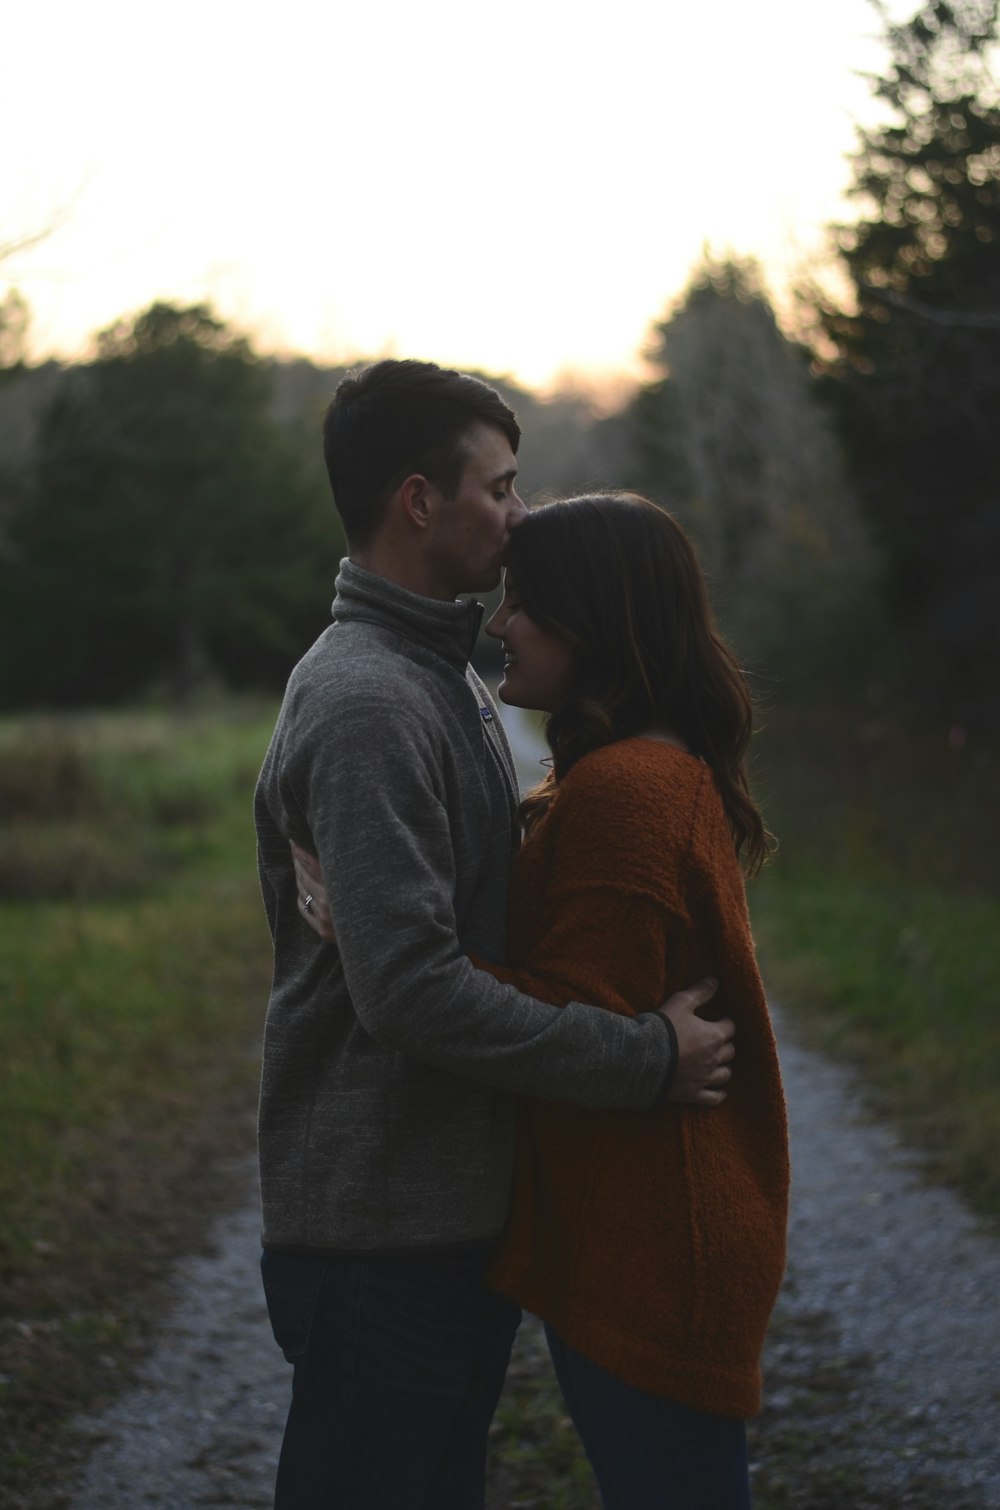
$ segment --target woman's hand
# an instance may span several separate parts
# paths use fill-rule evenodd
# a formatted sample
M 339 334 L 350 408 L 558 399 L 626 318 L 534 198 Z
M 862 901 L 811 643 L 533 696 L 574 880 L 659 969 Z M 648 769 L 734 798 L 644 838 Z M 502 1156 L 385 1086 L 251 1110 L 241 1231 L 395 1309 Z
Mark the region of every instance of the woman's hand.
M 298 908 L 304 919 L 317 935 L 326 942 L 336 944 L 336 937 L 319 863 L 316 856 L 292 842 L 291 849 L 298 891 Z

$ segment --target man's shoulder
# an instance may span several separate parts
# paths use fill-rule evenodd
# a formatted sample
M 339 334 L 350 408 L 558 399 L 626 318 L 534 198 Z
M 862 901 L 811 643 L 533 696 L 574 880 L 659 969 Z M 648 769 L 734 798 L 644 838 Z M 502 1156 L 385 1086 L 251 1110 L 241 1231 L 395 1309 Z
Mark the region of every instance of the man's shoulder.
M 282 716 L 288 735 L 296 741 L 333 738 L 338 745 L 346 738 L 376 745 L 381 738 L 399 737 L 408 729 L 411 738 L 437 745 L 444 725 L 457 715 L 462 720 L 478 717 L 473 696 L 461 672 L 434 657 L 414 656 L 402 637 L 382 631 L 381 626 L 354 622 L 331 625 L 298 663 L 289 680 Z
M 378 625 L 361 622 L 333 623 L 320 637 L 294 668 L 288 685 L 295 690 L 314 689 L 331 698 L 352 700 L 358 697 L 390 695 L 396 697 L 420 699 L 430 687 L 442 680 L 442 669 L 417 655 L 405 639 Z

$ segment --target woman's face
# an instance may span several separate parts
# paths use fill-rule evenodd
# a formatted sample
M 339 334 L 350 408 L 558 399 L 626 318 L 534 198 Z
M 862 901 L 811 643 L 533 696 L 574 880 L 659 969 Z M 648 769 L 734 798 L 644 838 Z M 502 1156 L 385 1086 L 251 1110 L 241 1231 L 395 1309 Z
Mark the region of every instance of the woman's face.
M 574 665 L 573 651 L 566 643 L 537 624 L 519 604 L 515 587 L 508 571 L 504 578 L 504 597 L 499 607 L 486 626 L 487 635 L 502 640 L 505 652 L 504 677 L 498 689 L 498 697 L 509 705 L 552 713 L 565 698 L 571 685 Z

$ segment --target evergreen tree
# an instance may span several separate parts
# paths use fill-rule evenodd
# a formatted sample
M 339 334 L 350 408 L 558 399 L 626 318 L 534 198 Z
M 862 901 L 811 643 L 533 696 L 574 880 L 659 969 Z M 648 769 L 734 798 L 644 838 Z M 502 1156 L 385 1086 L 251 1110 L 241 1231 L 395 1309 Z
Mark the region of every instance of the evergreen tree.
M 852 186 L 861 217 L 837 232 L 838 248 L 856 297 L 853 310 L 823 309 L 822 321 L 827 341 L 824 360 L 841 414 L 852 467 L 890 561 L 892 602 L 897 627 L 912 656 L 914 687 L 937 715 L 975 727 L 1000 727 L 1000 198 L 1000 101 L 988 67 L 997 27 L 997 0 L 928 0 L 908 22 L 890 25 L 880 5 L 891 63 L 872 85 L 889 112 L 886 123 L 861 132 Z
M 326 619 L 341 541 L 331 500 L 308 480 L 295 453 L 271 416 L 271 371 L 207 309 L 156 304 L 135 319 L 120 322 L 99 337 L 97 361 L 68 374 L 41 420 L 33 486 L 8 525 L 0 576 L 4 638 L 0 688 L 7 704 L 107 702 L 129 697 L 160 681 L 182 697 L 211 675 L 242 685 L 277 684 Z

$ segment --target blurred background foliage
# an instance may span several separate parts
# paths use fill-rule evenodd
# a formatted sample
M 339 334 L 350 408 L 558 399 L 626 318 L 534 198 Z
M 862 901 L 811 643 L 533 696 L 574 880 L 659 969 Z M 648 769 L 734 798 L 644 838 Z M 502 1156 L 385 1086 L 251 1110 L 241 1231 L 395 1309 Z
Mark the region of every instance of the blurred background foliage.
M 887 25 L 892 65 L 873 84 L 886 113 L 886 124 L 861 132 L 852 181 L 859 219 L 835 230 L 837 251 L 854 296 L 844 308 L 824 299 L 817 306 L 818 367 L 869 523 L 885 556 L 885 601 L 908 663 L 908 690 L 923 708 L 971 727 L 997 729 L 1000 657 L 1000 507 L 1000 93 L 988 67 L 997 27 L 997 0 L 940 1 L 924 5 L 907 24 Z
M 63 370 L 11 374 L 0 392 L 0 408 L 13 410 L 8 427 L 21 426 L 20 448 L 5 476 L 0 575 L 0 695 L 8 707 L 102 705 L 132 699 L 160 686 L 182 699 L 212 679 L 233 687 L 278 685 L 296 656 L 322 625 L 340 547 L 315 465 L 273 413 L 275 371 L 206 309 L 156 305 L 100 334 L 95 361 Z
M 1000 507 L 1000 105 L 986 62 L 996 27 L 996 0 L 931 0 L 906 24 L 885 24 L 892 63 L 872 87 L 884 106 L 885 124 L 860 132 L 853 177 L 859 219 L 830 231 L 839 289 L 803 288 L 794 317 L 779 322 L 754 263 L 707 256 L 684 293 L 649 331 L 649 379 L 610 413 L 572 391 L 543 399 L 504 379 L 492 378 L 516 406 L 525 431 L 521 472 L 530 497 L 605 486 L 635 486 L 677 513 L 696 538 L 721 618 L 747 665 L 788 698 L 856 695 L 964 731 L 996 733 L 1000 722 Z M 15 293 L 0 308 L 0 707 L 102 706 L 164 691 L 183 698 L 204 685 L 276 689 L 326 618 L 342 542 L 321 467 L 319 416 L 342 373 L 304 360 L 264 358 L 207 308 L 157 304 L 101 333 L 90 363 L 28 367 L 23 356 L 29 310 Z

